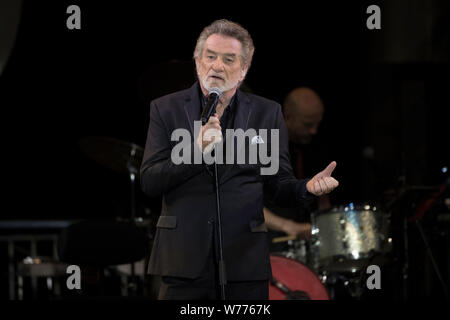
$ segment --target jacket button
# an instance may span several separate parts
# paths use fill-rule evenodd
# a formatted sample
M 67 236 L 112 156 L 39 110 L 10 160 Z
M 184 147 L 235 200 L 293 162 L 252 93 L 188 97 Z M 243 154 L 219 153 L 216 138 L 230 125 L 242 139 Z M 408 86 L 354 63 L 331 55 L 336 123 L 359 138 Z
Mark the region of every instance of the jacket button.
M 209 218 L 208 220 L 208 224 L 211 225 L 214 223 L 214 218 Z

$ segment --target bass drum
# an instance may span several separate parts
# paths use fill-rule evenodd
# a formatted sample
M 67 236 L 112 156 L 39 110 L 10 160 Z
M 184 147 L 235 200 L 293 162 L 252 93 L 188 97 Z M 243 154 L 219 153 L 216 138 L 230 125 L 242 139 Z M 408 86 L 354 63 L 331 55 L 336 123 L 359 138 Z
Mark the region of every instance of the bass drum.
M 270 259 L 272 270 L 272 279 L 269 288 L 269 300 L 323 300 L 330 300 L 327 290 L 315 273 L 300 262 L 283 256 L 272 254 Z

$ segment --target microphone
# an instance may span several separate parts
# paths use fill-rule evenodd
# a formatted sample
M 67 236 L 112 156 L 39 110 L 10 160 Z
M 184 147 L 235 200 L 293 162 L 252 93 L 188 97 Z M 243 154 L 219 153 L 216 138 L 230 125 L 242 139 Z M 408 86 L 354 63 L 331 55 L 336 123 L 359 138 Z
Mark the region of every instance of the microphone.
M 206 104 L 201 116 L 202 125 L 205 125 L 208 121 L 211 115 L 215 113 L 216 107 L 219 101 L 219 99 L 222 94 L 221 90 L 216 87 L 212 87 L 214 88 L 209 89 L 208 95 L 206 99 Z

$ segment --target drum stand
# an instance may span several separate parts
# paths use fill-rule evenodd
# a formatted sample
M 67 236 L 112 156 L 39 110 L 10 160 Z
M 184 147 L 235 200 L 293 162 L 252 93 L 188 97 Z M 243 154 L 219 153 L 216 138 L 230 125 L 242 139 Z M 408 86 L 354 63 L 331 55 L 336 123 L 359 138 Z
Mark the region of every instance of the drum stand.
M 134 159 L 136 155 L 136 149 L 133 147 L 130 152 L 130 157 L 127 162 L 127 169 L 129 173 L 130 183 L 130 187 L 131 193 L 130 192 L 131 215 L 131 224 L 135 224 L 136 208 L 136 177 L 138 170 L 133 164 Z M 135 270 L 135 264 L 134 262 L 130 264 L 131 272 L 131 282 L 127 285 L 131 290 L 132 295 L 135 295 L 137 291 L 137 284 Z M 144 270 L 144 274 L 147 272 Z
M 400 209 L 403 209 L 402 225 L 403 241 L 403 249 L 404 251 L 402 272 L 403 282 L 403 297 L 406 302 L 408 295 L 409 256 L 408 253 L 408 219 L 407 214 L 409 211 L 402 207 L 400 202 Z M 430 259 L 433 268 L 442 287 L 445 298 L 448 300 L 450 299 L 449 291 L 440 271 L 422 227 L 416 216 L 414 221 L 420 235 L 420 237 L 425 247 L 425 250 Z M 400 182 L 401 184 L 399 194 L 388 206 L 392 206 L 405 196 L 410 191 L 418 191 L 435 190 L 435 187 L 417 186 L 410 186 L 406 185 L 404 177 L 400 177 Z
M 348 276 L 345 274 L 338 272 L 331 272 L 327 273 L 326 271 L 321 274 L 320 278 L 327 288 L 330 296 L 330 300 L 336 300 L 336 287 L 338 283 L 342 283 L 345 289 L 350 295 L 353 299 L 360 300 L 364 291 L 364 287 L 362 285 L 362 271 L 359 270 L 360 274 L 352 274 L 352 276 Z
M 442 287 L 446 300 L 449 300 L 450 298 L 447 286 L 444 280 L 437 264 L 435 260 L 428 242 L 421 225 L 416 216 L 415 218 L 415 222 L 416 226 L 418 229 L 423 242 L 425 246 L 426 251 L 428 254 L 434 270 Z
M 270 283 L 275 286 L 279 289 L 284 293 L 286 294 L 286 300 L 311 300 L 311 299 L 308 294 L 304 291 L 296 290 L 294 291 L 292 290 L 284 284 L 276 279 L 272 276 L 270 279 Z

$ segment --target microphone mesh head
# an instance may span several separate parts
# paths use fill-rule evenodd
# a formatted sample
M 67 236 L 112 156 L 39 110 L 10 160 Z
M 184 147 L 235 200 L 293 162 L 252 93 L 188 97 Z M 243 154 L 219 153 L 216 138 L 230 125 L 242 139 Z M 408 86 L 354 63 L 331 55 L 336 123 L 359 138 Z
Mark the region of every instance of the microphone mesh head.
M 215 94 L 219 96 L 219 98 L 222 94 L 222 92 L 219 88 L 215 87 L 213 87 L 209 89 L 208 94 L 208 95 Z

